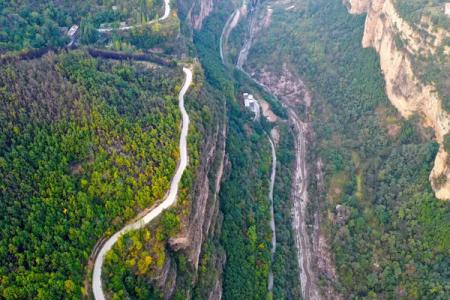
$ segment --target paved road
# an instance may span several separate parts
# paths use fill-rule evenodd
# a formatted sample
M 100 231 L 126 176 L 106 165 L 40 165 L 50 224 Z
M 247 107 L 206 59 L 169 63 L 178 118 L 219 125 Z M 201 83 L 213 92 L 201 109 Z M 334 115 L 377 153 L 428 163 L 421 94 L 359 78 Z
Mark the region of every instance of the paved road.
M 92 282 L 94 296 L 96 300 L 105 300 L 105 295 L 102 286 L 102 268 L 106 254 L 111 250 L 113 246 L 122 235 L 130 231 L 139 229 L 144 227 L 159 215 L 166 209 L 176 203 L 178 190 L 180 181 L 188 163 L 187 143 L 187 139 L 189 124 L 189 117 L 184 106 L 184 97 L 192 82 L 193 75 L 191 70 L 187 68 L 183 68 L 186 78 L 183 86 L 179 94 L 179 108 L 182 114 L 182 127 L 179 144 L 180 150 L 180 160 L 177 167 L 176 172 L 171 182 L 170 188 L 161 204 L 146 214 L 134 223 L 127 225 L 117 232 L 106 241 L 99 250 L 95 259 Z
M 164 12 L 163 16 L 156 20 L 152 20 L 145 24 L 136 25 L 130 26 L 125 26 L 117 28 L 102 28 L 98 29 L 98 32 L 109 32 L 117 30 L 120 31 L 124 31 L 145 26 L 151 24 L 152 24 L 158 21 L 162 21 L 168 18 L 170 14 L 171 9 L 170 4 L 170 0 L 164 0 Z

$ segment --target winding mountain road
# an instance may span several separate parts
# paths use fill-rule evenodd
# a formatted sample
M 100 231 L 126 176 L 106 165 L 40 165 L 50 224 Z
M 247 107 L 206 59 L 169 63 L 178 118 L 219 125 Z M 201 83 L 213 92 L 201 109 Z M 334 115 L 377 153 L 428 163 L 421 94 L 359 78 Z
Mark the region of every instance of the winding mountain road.
M 295 154 L 296 160 L 292 183 L 291 198 L 293 201 L 293 228 L 294 238 L 297 250 L 298 261 L 300 268 L 300 280 L 303 299 L 308 300 L 317 300 L 321 299 L 319 288 L 317 281 L 317 277 L 312 268 L 314 257 L 313 250 L 307 230 L 306 218 L 307 214 L 307 205 L 309 201 L 307 191 L 306 151 L 306 139 L 305 134 L 306 130 L 305 125 L 298 116 L 295 110 L 288 104 L 278 100 L 286 109 L 288 113 L 288 119 L 294 130 L 295 148 Z M 241 70 L 246 74 L 257 84 L 263 88 L 268 93 L 279 99 L 275 91 L 272 91 L 270 87 L 259 81 L 253 77 L 244 70 Z
M 192 82 L 193 75 L 191 70 L 187 68 L 182 68 L 186 76 L 184 84 L 179 94 L 179 106 L 182 116 L 182 126 L 179 144 L 180 150 L 180 159 L 175 174 L 172 179 L 169 191 L 167 193 L 162 203 L 157 206 L 135 222 L 127 225 L 108 239 L 101 247 L 97 253 L 95 259 L 92 282 L 94 296 L 96 300 L 102 300 L 106 299 L 102 286 L 102 268 L 106 254 L 109 252 L 120 237 L 130 231 L 141 229 L 148 224 L 165 210 L 176 203 L 179 186 L 180 181 L 188 163 L 187 138 L 190 119 L 184 107 L 184 97 Z
M 170 0 L 164 0 L 164 12 L 163 16 L 155 20 L 152 20 L 144 24 L 135 25 L 129 26 L 125 26 L 117 28 L 107 27 L 109 28 L 102 28 L 98 29 L 98 32 L 111 32 L 116 30 L 121 31 L 132 30 L 130 29 L 139 28 L 148 25 L 152 24 L 158 21 L 162 21 L 168 18 L 170 14 L 171 10 L 170 4 Z

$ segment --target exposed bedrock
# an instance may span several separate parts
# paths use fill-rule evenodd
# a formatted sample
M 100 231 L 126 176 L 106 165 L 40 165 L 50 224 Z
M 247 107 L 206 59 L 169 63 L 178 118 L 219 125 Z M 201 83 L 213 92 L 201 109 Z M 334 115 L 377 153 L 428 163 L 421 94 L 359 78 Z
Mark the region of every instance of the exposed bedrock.
M 381 68 L 385 78 L 387 96 L 403 117 L 408 118 L 416 113 L 422 120 L 422 125 L 433 128 L 440 147 L 430 177 L 430 181 L 437 198 L 444 200 L 450 199 L 450 170 L 448 162 L 449 158 L 443 145 L 444 137 L 449 131 L 449 113 L 444 110 L 442 101 L 433 84 L 424 84 L 415 73 L 411 60 L 411 56 L 428 55 L 434 54 L 437 48 L 443 46 L 444 40 L 450 36 L 449 32 L 423 25 L 427 22 L 424 18 L 420 24 L 411 25 L 401 18 L 396 10 L 392 0 L 344 0 L 350 12 L 356 14 L 367 13 L 362 43 L 362 47 L 372 47 L 379 53 Z M 401 49 L 397 46 L 396 40 L 401 39 L 403 45 Z

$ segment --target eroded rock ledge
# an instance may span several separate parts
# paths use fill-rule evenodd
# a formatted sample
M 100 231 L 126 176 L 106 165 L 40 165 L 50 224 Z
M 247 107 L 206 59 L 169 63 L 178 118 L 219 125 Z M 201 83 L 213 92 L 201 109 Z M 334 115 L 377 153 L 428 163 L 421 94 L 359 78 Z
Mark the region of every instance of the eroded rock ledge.
M 373 47 L 379 53 L 381 68 L 385 78 L 387 96 L 403 117 L 408 118 L 414 114 L 421 116 L 423 125 L 434 129 L 437 141 L 440 146 L 430 177 L 430 181 L 437 198 L 444 200 L 450 200 L 450 169 L 448 164 L 449 156 L 443 145 L 444 136 L 449 132 L 449 113 L 443 109 L 442 101 L 433 85 L 423 84 L 414 72 L 410 57 L 410 55 L 419 55 L 427 52 L 432 54 L 436 49 L 450 33 L 441 30 L 429 31 L 426 38 L 400 17 L 394 6 L 393 0 L 344 0 L 351 14 L 367 13 L 362 43 L 363 47 Z M 400 50 L 395 41 L 400 38 L 406 46 Z
M 191 7 L 188 12 L 188 19 L 190 23 L 192 28 L 198 30 L 202 28 L 203 22 L 205 18 L 209 16 L 209 14 L 213 11 L 214 5 L 214 1 L 212 0 L 202 0 L 198 1 L 193 1 L 193 3 Z

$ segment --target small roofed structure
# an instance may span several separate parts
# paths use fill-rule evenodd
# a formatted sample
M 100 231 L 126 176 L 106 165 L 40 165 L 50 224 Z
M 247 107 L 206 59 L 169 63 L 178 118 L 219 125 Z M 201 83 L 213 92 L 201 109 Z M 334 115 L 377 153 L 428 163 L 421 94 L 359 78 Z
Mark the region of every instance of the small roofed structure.
M 67 34 L 72 40 L 75 37 L 78 32 L 79 28 L 79 26 L 77 25 L 73 25 L 69 30 L 67 33 Z
M 450 16 L 450 3 L 446 3 L 445 6 L 445 14 L 448 16 Z
M 246 93 L 244 93 L 244 103 L 245 107 L 249 107 L 252 108 L 256 101 L 253 96 L 253 95 Z
M 250 109 L 255 115 L 255 120 L 259 119 L 260 112 L 260 108 L 259 104 L 252 94 L 247 93 L 243 93 L 244 101 L 244 105 L 245 107 Z

